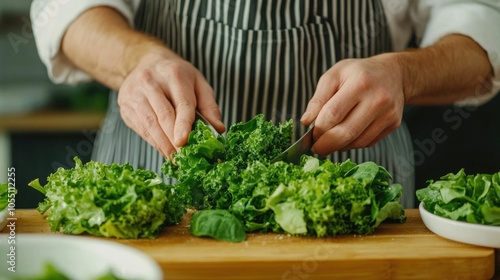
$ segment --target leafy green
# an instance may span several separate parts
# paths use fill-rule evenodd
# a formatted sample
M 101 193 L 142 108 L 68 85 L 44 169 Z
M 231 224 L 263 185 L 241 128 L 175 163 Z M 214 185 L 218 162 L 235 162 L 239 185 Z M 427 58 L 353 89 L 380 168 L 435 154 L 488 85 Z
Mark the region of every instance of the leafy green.
M 99 276 L 93 279 L 96 280 L 121 280 L 125 278 L 118 277 L 113 271 L 108 271 L 107 273 Z
M 298 165 L 281 161 L 270 163 L 273 159 L 290 145 L 293 121 L 276 125 L 263 119 L 263 115 L 259 115 L 248 122 L 236 124 L 230 127 L 226 136 L 216 138 L 203 123 L 198 122 L 189 137 L 188 143 L 175 154 L 172 161 L 167 161 L 161 170 L 168 177 L 176 178 L 177 182 L 174 186 L 178 192 L 191 193 L 186 198 L 185 204 L 196 209 L 219 209 L 226 210 L 240 220 L 247 232 L 259 231 L 264 232 L 284 232 L 295 235 L 329 236 L 352 233 L 361 234 L 370 234 L 383 221 L 388 219 L 403 223 L 406 218 L 402 207 L 398 200 L 402 193 L 402 185 L 389 183 L 392 178 L 386 169 L 372 162 L 358 164 L 348 161 L 337 163 L 304 155 Z M 218 219 L 207 216 L 197 221 L 198 227 L 206 226 L 205 231 L 215 231 L 220 228 Z
M 54 265 L 51 263 L 46 263 L 44 267 L 43 273 L 39 275 L 27 277 L 23 277 L 15 278 L 17 280 L 70 280 L 70 278 L 62 272 Z
M 210 170 L 215 167 L 218 162 L 224 160 L 226 155 L 226 149 L 224 143 L 224 138 L 216 138 L 212 133 L 210 129 L 200 121 L 197 121 L 193 130 L 189 135 L 187 144 L 182 147 L 182 152 L 174 154 L 174 162 L 166 161 L 162 168 L 163 173 L 168 174 L 170 177 L 177 178 L 179 182 L 177 189 L 189 195 L 184 196 L 186 199 L 186 204 L 190 205 L 194 208 L 202 208 L 204 196 L 209 195 L 199 188 L 199 184 Z M 180 166 L 184 168 L 177 168 Z
M 39 275 L 26 277 L 16 277 L 15 280 L 68 280 L 72 279 L 58 269 L 53 263 L 47 262 L 44 266 L 43 272 Z M 111 271 L 92 279 L 97 280 L 119 280 L 123 279 L 117 276 Z
M 227 134 L 227 149 L 228 151 L 226 159 L 231 159 L 239 168 L 243 168 L 249 163 L 256 161 L 269 161 L 273 159 L 289 146 L 291 142 L 293 124 L 292 120 L 276 125 L 269 121 L 264 121 L 264 115 L 260 114 L 249 121 L 235 124 L 230 127 Z
M 200 210 L 193 214 L 190 224 L 190 232 L 196 236 L 206 236 L 221 240 L 232 242 L 240 242 L 246 240 L 246 234 L 244 226 L 239 219 L 238 219 L 227 210 Z
M 375 227 L 387 218 L 398 219 L 404 222 L 404 213 L 401 205 L 396 200 L 401 194 L 402 187 L 398 184 L 389 185 L 386 180 L 380 181 L 375 178 L 385 178 L 387 171 L 372 162 L 367 162 L 357 165 L 349 161 L 341 163 L 334 163 L 328 160 L 321 160 L 308 156 L 303 156 L 302 165 L 296 167 L 295 178 L 279 185 L 270 196 L 268 200 L 268 206 L 274 212 L 276 222 L 287 232 L 293 234 L 307 234 L 319 236 L 328 236 L 352 233 L 361 234 L 369 234 L 373 232 Z M 376 196 L 377 191 L 382 198 L 391 197 L 393 198 L 384 200 Z M 385 213 L 379 210 L 386 208 Z M 305 170 L 301 167 L 309 167 Z
M 8 205 L 8 185 L 7 183 L 5 184 L 0 184 L 0 211 L 4 210 Z
M 500 226 L 500 173 L 467 175 L 463 168 L 455 174 L 451 173 L 442 176 L 438 181 L 430 180 L 425 188 L 417 190 L 416 193 L 418 200 L 424 203 L 426 210 L 437 215 L 454 220 L 480 224 Z
M 207 126 L 200 121 L 196 122 L 193 130 L 189 135 L 187 144 L 181 148 L 181 151 L 173 155 L 173 161 L 166 161 L 162 169 L 163 173 L 178 180 L 178 189 L 191 194 L 186 202 L 188 206 L 198 209 L 213 208 L 214 200 L 224 205 L 224 201 L 219 201 L 219 196 L 225 196 L 220 190 L 225 185 L 219 186 L 221 178 L 214 178 L 213 173 L 220 173 L 219 168 L 214 171 L 212 169 L 219 167 L 219 163 L 230 162 L 229 165 L 221 166 L 225 173 L 232 173 L 244 168 L 250 163 L 262 160 L 267 162 L 279 155 L 284 149 L 290 145 L 293 125 L 291 121 L 276 126 L 272 122 L 264 120 L 264 116 L 261 114 L 256 116 L 251 120 L 245 123 L 238 123 L 230 127 L 226 137 L 221 136 L 215 137 Z M 202 182 L 208 185 L 202 187 Z
M 46 186 L 42 186 L 37 178 L 28 184 L 45 194 L 45 200 L 39 204 L 37 209 L 42 215 L 49 211 L 47 219 L 52 231 L 61 231 L 68 234 L 79 234 L 86 233 L 99 236 L 123 238 L 138 238 L 142 237 L 155 238 L 165 224 L 174 224 L 180 221 L 185 210 L 182 200 L 182 194 L 178 195 L 173 187 L 167 186 L 159 175 L 153 172 L 140 169 L 135 169 L 129 164 L 114 164 L 108 165 L 93 161 L 84 164 L 75 156 L 75 167 L 71 169 L 59 168 L 56 172 L 49 175 Z

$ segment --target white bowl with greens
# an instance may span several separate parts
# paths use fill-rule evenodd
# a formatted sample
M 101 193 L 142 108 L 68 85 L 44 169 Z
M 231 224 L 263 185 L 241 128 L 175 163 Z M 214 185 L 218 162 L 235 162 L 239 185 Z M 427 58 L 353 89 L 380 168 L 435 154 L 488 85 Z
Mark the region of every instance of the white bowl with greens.
M 426 210 L 424 204 L 420 202 L 419 209 L 423 221 L 427 228 L 436 234 L 442 237 L 459 242 L 474 245 L 486 247 L 496 248 L 500 249 L 500 226 L 492 226 L 476 224 L 465 222 L 452 220 L 448 218 L 444 218 L 440 216 L 433 214 Z
M 0 234 L 0 260 L 4 266 L 0 271 L 0 279 L 65 279 L 78 280 L 117 279 L 130 280 L 134 279 L 149 280 L 163 280 L 163 273 L 158 264 L 150 257 L 141 251 L 129 246 L 120 243 L 87 236 L 75 236 L 56 234 L 34 234 L 18 233 L 15 238 L 15 245 L 4 242 L 10 236 L 6 234 Z M 15 246 L 15 258 L 11 259 L 10 255 L 12 250 L 11 246 Z M 15 273 L 9 270 L 10 265 L 15 265 Z
M 450 173 L 435 181 L 430 180 L 427 187 L 416 191 L 417 198 L 421 202 L 419 208 L 423 222 L 433 232 L 443 237 L 460 242 L 487 247 L 500 248 L 500 173 L 467 175 L 463 169 L 455 174 Z
M 8 209 L 6 208 L 4 208 L 4 209 L 0 211 L 0 230 L 2 230 L 7 224 Z

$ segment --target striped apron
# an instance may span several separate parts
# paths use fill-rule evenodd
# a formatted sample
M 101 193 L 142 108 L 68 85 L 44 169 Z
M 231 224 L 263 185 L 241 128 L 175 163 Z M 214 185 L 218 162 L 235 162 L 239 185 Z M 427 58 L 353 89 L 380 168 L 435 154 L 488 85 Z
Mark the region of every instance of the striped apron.
M 347 58 L 364 58 L 391 50 L 391 43 L 383 8 L 380 0 L 184 0 L 143 0 L 136 15 L 135 28 L 160 38 L 175 51 L 198 68 L 213 88 L 227 128 L 236 122 L 247 121 L 259 113 L 263 113 L 267 119 L 277 122 L 292 119 L 298 122 L 315 90 L 317 82 L 322 74 L 339 60 Z M 119 113 L 116 92 L 112 92 L 107 117 L 98 134 L 92 159 L 107 163 L 129 163 L 133 165 L 160 173 L 164 158 L 132 130 L 125 125 Z M 414 174 L 412 146 L 407 128 L 404 124 L 373 147 L 334 153 L 330 159 L 336 162 L 348 159 L 357 163 L 373 161 L 385 167 L 394 177 L 394 181 L 403 185 L 404 191 L 402 202 L 405 207 L 414 207 Z M 301 127 L 295 137 L 304 132 Z

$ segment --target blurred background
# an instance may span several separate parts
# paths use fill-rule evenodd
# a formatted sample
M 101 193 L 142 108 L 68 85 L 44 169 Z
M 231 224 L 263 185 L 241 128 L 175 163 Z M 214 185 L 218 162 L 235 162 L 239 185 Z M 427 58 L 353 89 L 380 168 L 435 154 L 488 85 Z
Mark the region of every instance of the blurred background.
M 29 17 L 30 0 L 0 1 L 0 182 L 7 182 L 7 168 L 14 167 L 18 192 L 16 199 L 16 208 L 35 208 L 44 196 L 27 185 L 31 180 L 38 178 L 45 184 L 47 176 L 59 167 L 74 167 L 73 157 L 78 156 L 85 162 L 89 160 L 96 132 L 104 116 L 107 104 L 108 90 L 95 82 L 76 86 L 54 85 L 48 78 L 45 67 L 39 59 Z
M 30 0 L 11 0 L 0 2 L 0 182 L 7 182 L 7 168 L 12 167 L 16 168 L 16 186 L 18 190 L 16 201 L 16 208 L 35 208 L 44 197 L 26 185 L 38 177 L 43 185 L 48 175 L 60 167 L 68 168 L 74 166 L 73 157 L 78 156 L 85 162 L 89 160 L 96 132 L 104 116 L 109 91 L 97 82 L 73 86 L 51 84 L 45 68 L 38 56 L 29 17 Z M 405 112 L 405 120 L 412 134 L 415 153 L 417 188 L 425 187 L 427 180 L 436 180 L 441 176 L 451 172 L 456 173 L 463 167 L 468 174 L 500 172 L 500 97 L 496 97 L 488 103 L 480 107 L 427 106 L 421 107 L 408 107 Z

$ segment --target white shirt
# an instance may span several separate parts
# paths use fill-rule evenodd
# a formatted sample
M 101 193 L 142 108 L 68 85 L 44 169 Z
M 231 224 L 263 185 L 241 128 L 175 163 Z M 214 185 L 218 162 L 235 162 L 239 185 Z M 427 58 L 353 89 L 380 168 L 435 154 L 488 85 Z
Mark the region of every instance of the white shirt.
M 488 94 L 477 97 L 473 96 L 458 103 L 460 105 L 480 105 L 493 98 L 500 88 L 500 34 L 498 30 L 500 26 L 500 0 L 382 0 L 392 40 L 394 52 L 406 49 L 414 30 L 416 35 L 417 43 L 420 47 L 426 47 L 432 45 L 445 36 L 452 34 L 460 34 L 470 37 L 486 51 L 494 72 L 492 91 Z M 46 65 L 50 79 L 55 83 L 64 83 L 73 84 L 93 80 L 90 76 L 73 65 L 60 51 L 61 40 L 68 26 L 81 14 L 88 9 L 97 6 L 109 6 L 120 12 L 128 21 L 132 27 L 134 17 L 141 0 L 92 0 L 82 1 L 60 0 L 33 0 L 31 10 L 31 17 L 33 29 L 39 55 L 42 61 Z

